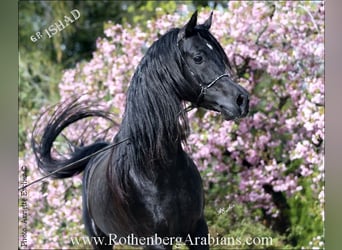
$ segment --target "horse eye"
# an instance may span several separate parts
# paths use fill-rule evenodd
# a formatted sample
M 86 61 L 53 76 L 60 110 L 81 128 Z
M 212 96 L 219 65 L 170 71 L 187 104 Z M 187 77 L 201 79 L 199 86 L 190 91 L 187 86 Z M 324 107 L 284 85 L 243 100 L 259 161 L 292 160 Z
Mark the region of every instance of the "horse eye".
M 198 55 L 193 58 L 193 59 L 196 64 L 198 64 L 202 63 L 203 60 L 202 56 Z

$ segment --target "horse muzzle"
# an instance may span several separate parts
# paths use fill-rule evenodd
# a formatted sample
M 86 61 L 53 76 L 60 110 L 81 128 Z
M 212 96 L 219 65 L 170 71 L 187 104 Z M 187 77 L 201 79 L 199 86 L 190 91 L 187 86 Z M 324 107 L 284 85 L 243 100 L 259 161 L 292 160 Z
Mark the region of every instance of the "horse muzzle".
M 233 99 L 234 101 L 227 104 L 220 104 L 218 110 L 222 115 L 225 120 L 233 120 L 241 118 L 246 117 L 249 111 L 249 96 L 247 92 L 245 93 L 240 93 L 236 95 Z

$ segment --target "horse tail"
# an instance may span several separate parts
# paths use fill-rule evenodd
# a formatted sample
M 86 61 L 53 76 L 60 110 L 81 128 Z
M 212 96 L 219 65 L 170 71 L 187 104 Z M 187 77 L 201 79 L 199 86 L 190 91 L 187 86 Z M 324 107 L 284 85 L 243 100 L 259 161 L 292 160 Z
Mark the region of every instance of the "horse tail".
M 53 143 L 63 130 L 71 124 L 88 117 L 101 117 L 113 123 L 109 113 L 102 110 L 96 110 L 92 109 L 89 103 L 84 101 L 73 100 L 72 102 L 59 105 L 53 113 L 47 123 L 43 131 L 38 124 L 44 117 L 44 113 L 37 121 L 33 129 L 31 143 L 33 150 L 39 169 L 46 174 L 52 174 L 51 177 L 58 179 L 71 177 L 80 173 L 84 170 L 91 157 L 84 159 L 86 157 L 109 145 L 110 144 L 104 141 L 99 141 L 86 146 L 77 147 L 72 144 L 72 151 L 69 158 L 59 159 L 53 156 L 52 153 Z M 40 137 L 40 141 L 36 139 Z M 59 172 L 58 169 L 62 169 Z

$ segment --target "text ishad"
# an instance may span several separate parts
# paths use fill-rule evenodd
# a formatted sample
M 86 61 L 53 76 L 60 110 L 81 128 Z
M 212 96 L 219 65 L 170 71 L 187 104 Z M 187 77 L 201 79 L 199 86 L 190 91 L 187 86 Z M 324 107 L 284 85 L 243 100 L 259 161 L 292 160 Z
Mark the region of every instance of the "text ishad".
M 62 19 L 58 20 L 46 28 L 42 31 L 38 31 L 36 34 L 31 36 L 30 38 L 32 42 L 36 42 L 41 39 L 50 38 L 54 36 L 59 32 L 63 30 L 72 23 L 79 19 L 81 15 L 79 11 L 80 10 L 75 9 L 71 11 L 70 10 L 70 15 L 65 15 Z

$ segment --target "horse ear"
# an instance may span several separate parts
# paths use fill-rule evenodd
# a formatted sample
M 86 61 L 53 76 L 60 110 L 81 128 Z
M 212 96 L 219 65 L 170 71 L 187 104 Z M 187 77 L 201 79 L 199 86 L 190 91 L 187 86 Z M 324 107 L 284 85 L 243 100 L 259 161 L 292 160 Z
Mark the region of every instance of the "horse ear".
M 213 11 L 212 11 L 209 17 L 202 25 L 206 30 L 209 30 L 211 26 L 212 22 Z
M 195 27 L 197 23 L 197 9 L 193 14 L 188 22 L 185 26 L 181 28 L 178 35 L 178 39 L 177 40 L 179 41 L 184 38 L 187 37 L 191 36 L 194 32 Z

